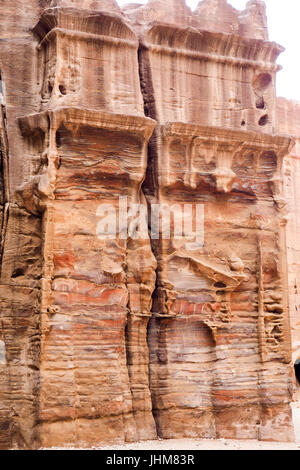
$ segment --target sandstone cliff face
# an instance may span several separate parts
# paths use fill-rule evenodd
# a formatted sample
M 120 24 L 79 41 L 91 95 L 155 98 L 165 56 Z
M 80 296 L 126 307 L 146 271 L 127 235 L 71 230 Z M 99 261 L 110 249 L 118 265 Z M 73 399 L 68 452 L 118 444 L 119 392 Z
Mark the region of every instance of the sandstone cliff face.
M 293 140 L 278 133 L 275 82 L 280 45 L 268 42 L 264 2 L 251 0 L 241 13 L 222 0 L 203 0 L 194 13 L 180 0 L 149 0 L 146 6 L 131 4 L 121 11 L 115 1 L 74 1 L 68 0 L 17 2 L 4 1 L 1 7 L 1 113 L 0 117 L 1 175 L 0 447 L 81 446 L 169 437 L 211 437 L 291 440 L 293 436 L 289 403 L 293 392 L 285 239 L 286 218 L 282 184 L 282 158 L 292 150 Z M 158 237 L 137 237 L 138 226 L 133 208 L 139 206 L 139 219 L 146 227 L 152 204 L 173 206 L 173 225 L 185 203 L 204 213 L 204 242 L 194 239 L 192 224 L 187 238 L 166 237 L 162 226 Z M 122 225 L 120 201 L 129 209 L 127 225 Z M 105 216 L 112 237 L 104 237 L 100 222 Z M 114 237 L 114 214 L 120 220 L 118 237 Z
M 217 23 L 206 24 L 209 31 L 197 30 L 198 15 L 188 22 L 196 29 L 187 29 L 185 19 L 188 15 L 172 18 L 168 14 L 172 1 L 161 6 L 161 17 L 168 18 L 168 25 L 155 17 L 156 22 L 149 21 L 152 2 L 132 13 L 141 32 L 140 67 L 147 114 L 159 122 L 150 145 L 150 175 L 143 186 L 149 202 L 180 204 L 191 201 L 205 205 L 205 247 L 196 249 L 174 239 L 152 244 L 158 262 L 157 287 L 153 297 L 153 312 L 149 332 L 150 364 L 150 384 L 155 418 L 160 436 L 167 438 L 183 436 L 250 438 L 271 438 L 275 428 L 282 438 L 288 438 L 290 432 L 279 424 L 289 419 L 289 407 L 283 404 L 290 394 L 289 368 L 282 364 L 290 362 L 285 262 L 284 255 L 284 220 L 281 197 L 281 173 L 282 158 L 290 146 L 289 139 L 276 139 L 275 61 L 280 51 L 278 45 L 261 41 L 261 31 L 252 30 L 252 39 L 227 34 L 229 13 L 238 21 L 239 15 L 225 2 L 203 2 L 200 28 L 205 7 L 218 8 Z M 271 399 L 270 388 L 275 393 Z M 274 363 L 279 365 L 274 372 Z
M 287 233 L 287 250 L 288 268 L 290 309 L 293 355 L 293 362 L 300 358 L 300 323 L 298 283 L 300 270 L 299 221 L 300 208 L 299 199 L 300 195 L 299 190 L 300 152 L 300 103 L 289 101 L 280 97 L 277 101 L 279 127 L 281 132 L 293 136 L 295 140 L 296 144 L 291 153 L 285 160 L 284 167 L 284 192 L 287 203 L 288 218 Z

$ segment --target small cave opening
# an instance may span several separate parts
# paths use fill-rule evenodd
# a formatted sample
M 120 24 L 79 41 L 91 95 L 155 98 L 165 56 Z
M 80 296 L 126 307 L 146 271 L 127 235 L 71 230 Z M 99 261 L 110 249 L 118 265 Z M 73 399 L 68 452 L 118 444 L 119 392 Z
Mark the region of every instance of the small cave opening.
M 295 372 L 296 377 L 298 385 L 300 386 L 300 359 L 297 359 L 295 362 L 294 366 Z
M 57 160 L 56 165 L 57 170 L 60 169 L 60 168 L 62 164 L 62 158 L 60 155 Z
M 66 89 L 64 85 L 59 85 L 59 90 L 61 94 L 62 95 L 66 95 L 67 93 Z
M 228 286 L 222 282 L 217 282 L 213 285 L 217 288 L 220 289 L 224 289 Z
M 57 148 L 60 148 L 62 144 L 62 139 L 61 132 L 62 131 L 58 130 L 56 132 L 56 144 Z
M 242 127 L 246 126 L 246 122 L 247 121 L 243 120 L 242 119 L 241 124 Z
M 41 160 L 41 165 L 43 166 L 47 166 L 45 167 L 49 166 L 49 162 L 48 155 L 44 155 L 46 154 L 42 155 Z
M 265 109 L 265 102 L 263 97 L 259 97 L 256 101 L 256 108 L 259 109 Z
M 1 71 L 0 73 L 0 95 L 3 95 L 4 93 L 2 78 Z
M 269 122 L 269 118 L 267 114 L 265 115 L 264 115 L 260 118 L 258 123 L 260 126 L 264 126 Z
M 252 84 L 253 87 L 255 91 L 261 92 L 265 91 L 272 83 L 272 77 L 270 74 L 266 73 L 262 73 L 254 77 Z
M 17 269 L 16 268 L 10 277 L 14 279 L 25 275 L 25 272 L 23 268 L 18 268 Z
M 220 296 L 224 296 L 226 293 L 227 292 L 223 290 L 220 290 L 216 291 L 216 294 Z

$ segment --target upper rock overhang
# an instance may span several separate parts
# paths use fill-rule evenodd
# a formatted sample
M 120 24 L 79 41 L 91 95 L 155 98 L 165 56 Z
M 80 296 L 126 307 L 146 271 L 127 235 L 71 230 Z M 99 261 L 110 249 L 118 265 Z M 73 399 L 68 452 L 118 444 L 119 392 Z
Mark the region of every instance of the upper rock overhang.
M 130 115 L 118 114 L 97 111 L 81 107 L 58 107 L 58 108 L 47 110 L 43 112 L 22 117 L 18 120 L 21 131 L 24 136 L 29 135 L 39 130 L 46 134 L 50 129 L 56 131 L 62 124 L 74 131 L 80 126 L 85 126 L 102 129 L 107 129 L 116 132 L 127 132 L 136 134 L 139 138 L 149 139 L 157 123 L 150 118 Z
M 251 67 L 260 68 L 264 70 L 277 71 L 281 69 L 280 65 L 276 64 L 276 60 L 285 49 L 281 46 L 274 42 L 265 41 L 260 39 L 251 39 L 232 34 L 200 30 L 191 27 L 181 28 L 165 23 L 154 22 L 148 25 L 142 40 L 142 46 L 147 49 L 154 52 L 161 52 L 167 54 L 179 54 L 198 59 L 229 63 Z
M 223 128 L 211 126 L 203 126 L 178 122 L 172 122 L 160 127 L 162 135 L 166 136 L 186 136 L 192 138 L 197 137 L 201 137 L 204 139 L 231 145 L 240 144 L 251 149 L 255 148 L 269 151 L 272 150 L 276 152 L 280 155 L 285 155 L 291 152 L 295 144 L 295 140 L 291 136 L 283 134 L 277 134 L 275 135 L 258 132 L 254 132 L 243 130 L 236 130 L 227 128 Z
M 136 34 L 127 22 L 123 16 L 113 12 L 105 11 L 84 10 L 80 9 L 65 7 L 57 7 L 44 10 L 38 22 L 32 30 L 42 43 L 48 39 L 50 34 L 58 30 L 69 34 L 90 35 L 91 39 L 97 40 L 97 37 L 108 37 L 126 41 L 137 47 L 138 43 Z

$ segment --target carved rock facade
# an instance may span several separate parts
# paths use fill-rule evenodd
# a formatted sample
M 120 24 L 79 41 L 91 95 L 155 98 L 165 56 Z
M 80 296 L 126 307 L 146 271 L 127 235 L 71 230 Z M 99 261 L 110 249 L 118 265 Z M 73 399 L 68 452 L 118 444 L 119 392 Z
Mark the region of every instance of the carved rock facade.
M 121 11 L 115 0 L 81 1 L 68 0 L 13 2 L 3 1 L 1 23 L 1 104 L 0 127 L 1 157 L 0 447 L 87 446 L 160 438 L 204 437 L 293 440 L 290 404 L 293 392 L 286 250 L 286 206 L 284 198 L 283 159 L 293 148 L 294 140 L 278 131 L 275 82 L 280 45 L 268 42 L 264 2 L 251 0 L 241 13 L 222 0 L 202 0 L 194 13 L 180 0 L 151 0 L 145 5 L 130 4 Z M 173 219 L 185 203 L 204 208 L 204 244 L 164 234 L 162 227 L 158 237 L 136 237 L 136 219 L 130 211 L 128 227 L 122 226 L 117 238 L 100 236 L 99 222 L 104 205 L 119 216 L 121 199 L 126 207 L 139 204 L 144 224 L 153 204 L 173 206 Z
M 299 291 L 300 257 L 299 234 L 300 207 L 299 200 L 299 189 L 298 185 L 300 168 L 300 103 L 279 98 L 277 102 L 278 110 L 279 127 L 281 132 L 292 135 L 296 143 L 295 147 L 285 160 L 283 169 L 284 179 L 284 195 L 287 202 L 288 217 L 287 230 L 287 250 L 288 270 L 289 290 L 290 312 L 292 338 L 293 356 L 294 365 L 300 358 L 300 313 Z M 296 381 L 297 386 L 295 398 L 298 403 L 300 402 L 300 382 Z

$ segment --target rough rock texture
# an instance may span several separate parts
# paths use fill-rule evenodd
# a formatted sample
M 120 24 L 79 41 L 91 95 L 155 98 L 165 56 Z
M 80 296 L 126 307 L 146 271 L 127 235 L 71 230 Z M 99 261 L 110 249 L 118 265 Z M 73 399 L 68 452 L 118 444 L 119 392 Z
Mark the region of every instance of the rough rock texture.
M 0 117 L 1 168 L 0 399 L 0 447 L 83 446 L 160 438 L 205 437 L 242 438 L 289 441 L 293 439 L 290 403 L 293 390 L 287 280 L 285 227 L 287 219 L 283 197 L 282 164 L 295 142 L 278 131 L 275 80 L 281 46 L 268 42 L 264 2 L 252 0 L 241 13 L 222 0 L 203 0 L 194 13 L 180 0 L 149 0 L 147 5 L 130 4 L 122 12 L 114 0 L 2 1 L 0 15 L 1 112 Z M 104 203 L 120 213 L 119 197 L 129 205 L 139 204 L 144 225 L 152 203 L 175 205 L 173 223 L 184 204 L 198 204 L 204 211 L 204 245 L 194 239 L 166 238 L 162 227 L 158 239 L 136 237 L 138 226 L 134 212 L 129 214 L 129 230 L 120 223 L 119 237 L 105 238 L 99 227 Z
M 189 437 L 274 438 L 274 431 L 286 439 L 291 437 L 289 427 L 290 411 L 288 403 L 291 390 L 290 368 L 283 364 L 290 363 L 289 330 L 287 304 L 285 253 L 285 219 L 282 213 L 281 176 L 282 157 L 290 150 L 290 139 L 276 137 L 275 61 L 280 51 L 278 45 L 261 41 L 261 31 L 252 30 L 252 38 L 228 35 L 228 18 L 238 14 L 225 2 L 205 2 L 198 8 L 218 8 L 217 23 L 206 24 L 210 31 L 197 30 L 197 13 L 191 21 L 181 1 L 183 15 L 173 18 L 167 14 L 173 2 L 161 4 L 161 18 L 168 18 L 169 24 L 162 23 L 158 17 L 151 18 L 151 2 L 147 5 L 132 13 L 141 32 L 140 68 L 147 114 L 159 122 L 151 141 L 148 174 L 144 187 L 149 202 L 182 204 L 191 201 L 205 204 L 205 248 L 197 250 L 175 240 L 152 244 L 158 262 L 157 287 L 153 297 L 153 312 L 149 332 L 150 364 L 150 383 L 154 413 L 159 435 L 164 438 Z M 195 29 L 186 29 L 185 16 Z
M 300 103 L 289 101 L 283 98 L 279 98 L 277 102 L 278 104 L 278 115 L 280 132 L 292 135 L 294 137 L 296 144 L 291 153 L 285 160 L 284 167 L 284 193 L 288 204 L 287 208 L 288 212 L 287 237 L 287 248 L 289 287 L 290 311 L 292 336 L 293 356 L 293 362 L 300 358 L 300 305 L 299 290 L 300 268 L 300 241 L 299 237 L 300 227 L 300 190 L 299 186 L 300 170 Z M 299 390 L 297 396 L 300 400 Z

